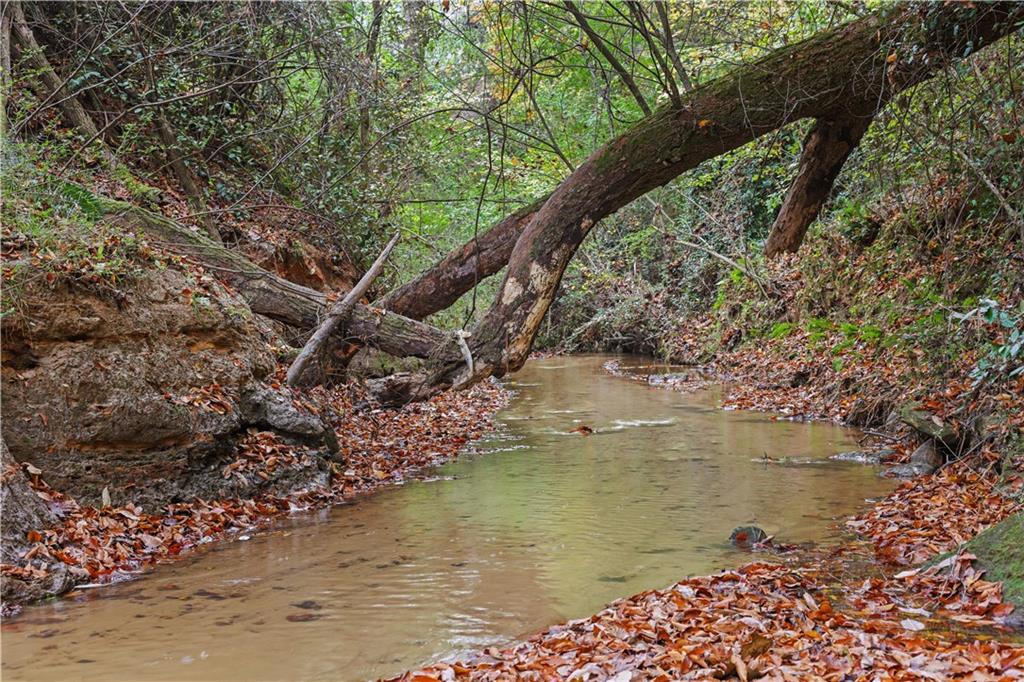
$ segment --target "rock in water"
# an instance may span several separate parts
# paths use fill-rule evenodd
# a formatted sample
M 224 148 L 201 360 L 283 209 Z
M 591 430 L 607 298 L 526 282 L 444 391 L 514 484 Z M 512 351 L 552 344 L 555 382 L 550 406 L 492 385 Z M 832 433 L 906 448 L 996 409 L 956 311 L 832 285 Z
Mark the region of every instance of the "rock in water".
M 748 548 L 767 539 L 769 535 L 762 529 L 755 526 L 741 526 L 733 529 L 730 539 L 733 545 L 742 548 Z
M 945 461 L 943 455 L 938 451 L 933 440 L 926 440 L 912 454 L 908 463 L 894 466 L 883 473 L 887 476 L 906 479 L 934 473 Z
M 933 472 L 945 463 L 944 457 L 938 451 L 933 441 L 928 440 L 922 443 L 912 454 L 909 461 L 914 464 L 930 470 L 928 473 Z

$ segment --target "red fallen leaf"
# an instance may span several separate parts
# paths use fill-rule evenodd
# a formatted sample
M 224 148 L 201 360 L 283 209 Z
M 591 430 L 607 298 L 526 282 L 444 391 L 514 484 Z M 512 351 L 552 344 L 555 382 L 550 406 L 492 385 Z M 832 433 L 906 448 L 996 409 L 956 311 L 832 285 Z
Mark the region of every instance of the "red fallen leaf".
M 31 530 L 26 533 L 26 538 L 28 542 L 35 543 L 41 542 L 43 538 L 41 533 L 35 530 Z
M 991 614 L 996 617 L 1004 617 L 1012 613 L 1015 608 L 1014 604 L 1008 602 L 1004 602 L 992 609 Z

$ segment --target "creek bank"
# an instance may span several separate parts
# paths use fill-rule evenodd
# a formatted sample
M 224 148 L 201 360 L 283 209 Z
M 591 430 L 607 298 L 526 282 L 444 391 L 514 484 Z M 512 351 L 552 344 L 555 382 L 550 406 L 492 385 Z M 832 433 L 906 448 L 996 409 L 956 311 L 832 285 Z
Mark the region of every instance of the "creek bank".
M 391 411 L 373 409 L 357 385 L 301 392 L 286 388 L 278 361 L 288 347 L 268 320 L 255 314 L 236 293 L 198 265 L 149 246 L 123 218 L 40 239 L 4 231 L 4 315 L 0 324 L 3 341 L 3 554 L 0 575 L 4 613 L 40 597 L 62 593 L 79 583 L 115 580 L 236 529 L 249 528 L 294 509 L 339 503 L 450 457 L 490 428 L 490 417 L 508 398 L 496 384 Z
M 232 532 L 264 526 L 283 514 L 346 502 L 386 485 L 399 483 L 457 455 L 465 445 L 492 429 L 491 416 L 506 404 L 510 394 L 495 383 L 485 383 L 467 392 L 452 392 L 396 410 L 352 408 L 365 397 L 358 385 L 316 390 L 314 396 L 318 405 L 329 405 L 334 416 L 329 423 L 337 435 L 344 465 L 332 464 L 328 483 L 277 496 L 267 493 L 248 499 L 193 500 L 170 504 L 151 514 L 131 503 L 118 506 L 87 506 L 49 487 L 38 470 L 27 478 L 37 498 L 43 500 L 59 521 L 55 526 L 19 530 L 25 548 L 2 565 L 4 610 L 9 614 L 28 601 L 64 592 L 83 582 L 107 582 L 120 580 L 164 562 L 174 560 L 198 545 L 225 538 Z M 223 466 L 223 475 L 264 478 L 308 455 L 269 431 L 258 431 L 243 438 L 233 460 Z

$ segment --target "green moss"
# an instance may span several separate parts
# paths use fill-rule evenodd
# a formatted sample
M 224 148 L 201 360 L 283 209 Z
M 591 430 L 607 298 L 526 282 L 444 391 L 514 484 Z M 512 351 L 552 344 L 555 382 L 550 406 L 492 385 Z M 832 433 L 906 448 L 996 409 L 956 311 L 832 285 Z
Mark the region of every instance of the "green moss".
M 986 579 L 1003 582 L 1004 598 L 1024 609 L 1024 512 L 1009 517 L 998 524 L 984 531 L 966 544 L 964 549 L 976 556 L 979 564 L 987 570 Z

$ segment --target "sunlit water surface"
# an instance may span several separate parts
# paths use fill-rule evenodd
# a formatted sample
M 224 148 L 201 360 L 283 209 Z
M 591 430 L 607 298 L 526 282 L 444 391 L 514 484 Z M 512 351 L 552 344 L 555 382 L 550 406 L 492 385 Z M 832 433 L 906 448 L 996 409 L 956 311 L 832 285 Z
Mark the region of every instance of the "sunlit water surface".
M 293 519 L 247 541 L 218 544 L 133 582 L 89 591 L 84 597 L 31 608 L 2 627 L 3 680 L 151 680 L 364 679 L 391 674 L 459 652 L 505 642 L 557 622 L 590 614 L 618 597 L 743 563 L 750 557 L 729 547 L 728 534 L 736 525 L 756 523 L 786 542 L 835 540 L 835 521 L 891 487 L 870 467 L 826 461 L 830 454 L 855 448 L 854 432 L 829 425 L 773 421 L 760 414 L 718 411 L 714 393 L 687 395 L 608 375 L 600 367 L 607 358 L 591 356 L 532 361 L 508 383 L 520 394 L 499 417 L 501 432 L 479 443 L 479 450 L 437 469 L 435 478 L 384 490 L 349 505 Z M 817 461 L 780 467 L 754 461 L 766 454 Z M 570 431 L 582 423 L 596 431 L 587 437 Z

